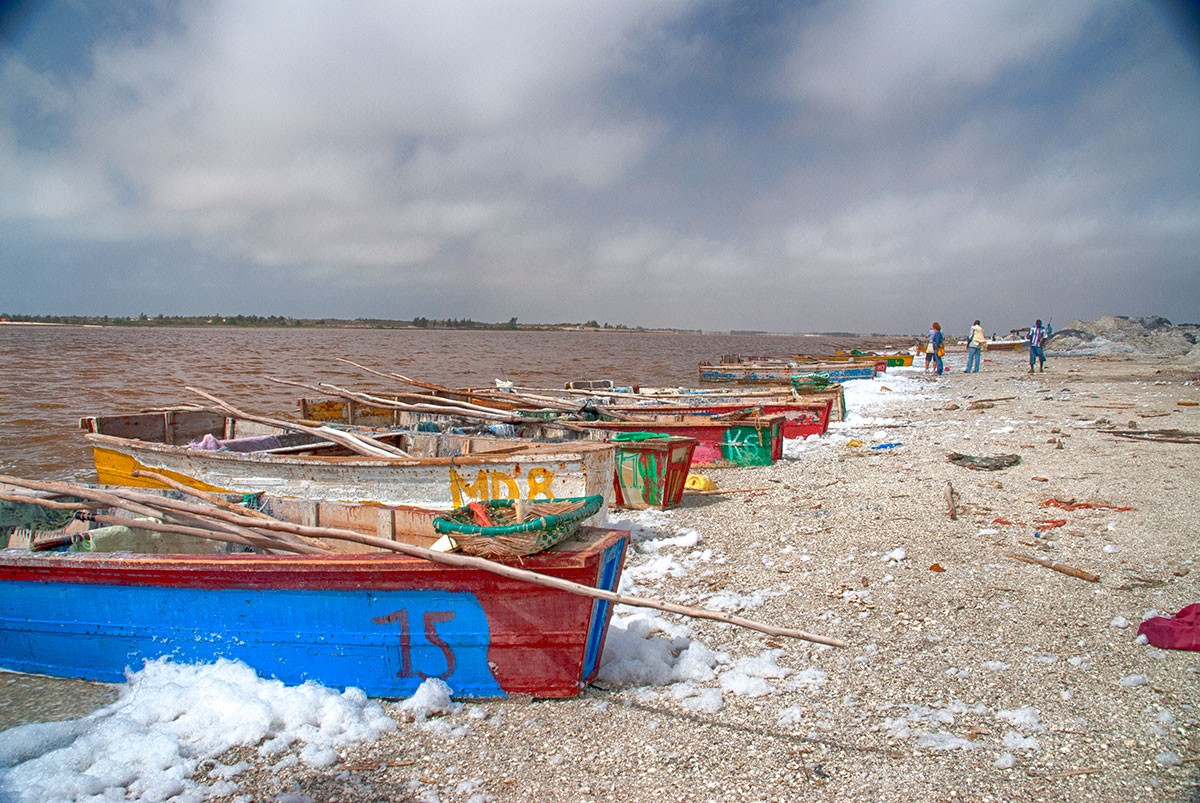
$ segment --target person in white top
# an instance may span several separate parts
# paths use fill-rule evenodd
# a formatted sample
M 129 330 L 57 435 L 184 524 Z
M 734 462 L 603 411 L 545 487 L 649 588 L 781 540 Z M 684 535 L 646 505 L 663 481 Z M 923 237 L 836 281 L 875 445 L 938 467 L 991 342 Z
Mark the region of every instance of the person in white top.
M 987 340 L 979 320 L 977 319 L 972 326 L 968 340 L 967 347 L 968 357 L 965 372 L 978 372 L 980 368 L 982 350 L 986 348 Z
M 1043 372 L 1045 359 L 1044 352 L 1044 345 L 1048 335 L 1039 318 L 1031 328 L 1028 335 L 1029 345 L 1029 373 L 1033 373 L 1036 361 L 1038 371 Z

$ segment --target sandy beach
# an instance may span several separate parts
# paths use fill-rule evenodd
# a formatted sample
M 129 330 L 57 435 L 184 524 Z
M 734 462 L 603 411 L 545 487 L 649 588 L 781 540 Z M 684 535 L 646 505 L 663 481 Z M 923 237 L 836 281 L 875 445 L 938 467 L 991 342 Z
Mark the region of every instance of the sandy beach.
M 578 698 L 558 701 L 502 700 L 457 705 L 443 715 L 406 722 L 398 703 L 385 703 L 399 729 L 342 754 L 337 765 L 317 770 L 245 749 L 224 760 L 250 760 L 238 793 L 221 799 L 489 801 L 666 800 L 706 801 L 813 800 L 1193 800 L 1198 792 L 1200 682 L 1195 652 L 1154 648 L 1135 635 L 1140 621 L 1200 600 L 1194 543 L 1198 525 L 1196 445 L 1115 437 L 1109 430 L 1200 430 L 1196 368 L 1178 359 L 1124 356 L 1050 359 L 1045 373 L 1029 375 L 1024 353 L 990 353 L 980 374 L 962 373 L 965 357 L 955 351 L 942 378 L 914 371 L 875 381 L 866 410 L 817 441 L 789 443 L 789 458 L 769 468 L 705 471 L 728 494 L 689 495 L 675 511 L 614 517 L 635 532 L 629 570 L 635 593 L 692 605 L 725 606 L 748 618 L 845 639 L 845 649 L 821 647 L 715 623 L 620 609 L 630 637 L 661 641 L 667 674 L 627 678 L 612 662 Z M 977 458 L 1017 455 L 1020 463 L 995 470 L 974 469 L 947 460 L 953 452 Z M 670 663 L 698 643 L 712 653 L 709 676 Z M 1096 582 L 1012 557 L 1034 558 L 1099 576 Z M 636 567 L 666 557 L 679 569 L 638 574 Z
M 627 605 L 616 608 L 598 679 L 575 699 L 473 701 L 328 699 L 254 678 L 235 680 L 220 668 L 114 686 L 4 675 L 6 722 L 44 722 L 0 733 L 0 797 L 68 800 L 114 788 L 148 799 L 256 801 L 726 801 L 1096 800 L 1186 801 L 1200 796 L 1197 652 L 1155 648 L 1136 634 L 1141 621 L 1200 601 L 1196 555 L 1200 370 L 1179 331 L 1149 330 L 1152 349 L 1118 354 L 1128 343 L 1106 322 L 1062 340 L 1087 357 L 1050 351 L 1045 373 L 1030 374 L 1024 352 L 990 352 L 980 373 L 966 375 L 964 351 L 951 348 L 944 376 L 900 369 L 848 386 L 849 416 L 823 436 L 786 442 L 785 459 L 770 467 L 698 470 L 718 485 L 714 494 L 685 494 L 681 507 L 667 511 L 612 511 L 610 525 L 632 531 L 623 593 L 715 610 L 845 641 L 840 649 Z M 1177 431 L 1166 439 L 1121 436 L 1165 431 Z

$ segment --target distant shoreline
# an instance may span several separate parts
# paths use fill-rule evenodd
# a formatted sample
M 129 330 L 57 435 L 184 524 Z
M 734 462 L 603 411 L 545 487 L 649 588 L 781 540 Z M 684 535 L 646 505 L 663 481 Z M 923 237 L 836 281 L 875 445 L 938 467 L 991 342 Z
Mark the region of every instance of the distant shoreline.
M 298 319 L 287 323 L 235 323 L 223 322 L 136 320 L 114 319 L 104 323 L 98 323 L 93 320 L 67 321 L 24 321 L 0 320 L 0 326 L 83 327 L 87 328 L 240 329 L 365 329 L 376 330 L 493 332 L 582 332 L 612 334 L 710 335 L 721 336 L 887 338 L 912 337 L 907 334 L 836 332 L 775 332 L 732 330 L 711 330 L 631 327 L 624 326 L 598 327 L 574 325 L 532 324 L 511 326 L 504 324 L 481 324 L 469 326 L 420 326 L 403 322 L 362 323 L 351 321 L 302 321 Z

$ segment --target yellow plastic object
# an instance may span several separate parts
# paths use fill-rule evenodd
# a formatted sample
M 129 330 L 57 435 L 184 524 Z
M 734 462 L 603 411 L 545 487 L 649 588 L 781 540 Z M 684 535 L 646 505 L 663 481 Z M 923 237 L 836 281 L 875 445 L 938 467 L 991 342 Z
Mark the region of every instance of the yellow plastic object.
M 859 448 L 863 446 L 863 442 L 857 439 L 852 439 L 847 442 L 846 446 L 853 448 Z
M 716 484 L 713 480 L 706 476 L 701 474 L 689 473 L 686 478 L 685 484 L 685 488 L 691 490 L 700 490 L 705 491 L 716 489 Z

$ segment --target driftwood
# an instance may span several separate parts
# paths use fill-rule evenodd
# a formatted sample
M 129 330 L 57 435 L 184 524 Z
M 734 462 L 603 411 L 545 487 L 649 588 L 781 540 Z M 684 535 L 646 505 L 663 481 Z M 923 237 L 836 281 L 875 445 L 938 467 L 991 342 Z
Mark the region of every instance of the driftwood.
M 948 455 L 947 460 L 957 465 L 974 470 L 1000 470 L 1017 465 L 1021 462 L 1020 455 L 1010 454 L 987 457 L 973 456 L 955 452 Z
M 957 520 L 958 514 L 958 494 L 953 488 L 952 483 L 948 481 L 945 487 L 945 496 L 947 504 L 948 513 L 950 520 Z
M 1166 430 L 1105 430 L 1109 434 L 1123 438 L 1148 441 L 1185 444 L 1200 444 L 1200 433 L 1171 429 Z
M 760 492 L 772 490 L 770 487 L 758 487 L 756 488 L 716 489 L 706 490 L 699 490 L 685 489 L 685 493 L 689 495 L 714 495 L 738 493 L 745 493 Z
M 335 442 L 359 454 L 374 457 L 393 457 L 412 458 L 410 454 L 390 445 L 364 435 L 354 435 L 336 430 L 329 427 L 313 427 L 303 424 L 259 416 L 242 411 L 213 395 L 192 387 L 185 388 L 207 399 L 217 405 L 217 409 L 212 411 L 240 418 L 292 430 L 303 432 Z
M 1087 571 L 1031 556 L 1008 552 L 1004 556 L 1020 561 L 1045 567 L 1064 574 L 1093 583 L 1099 582 L 1099 576 Z
M 647 608 L 730 624 L 771 635 L 795 638 L 830 646 L 845 647 L 844 641 L 789 628 L 780 628 L 740 617 L 704 609 L 621 594 L 468 555 L 442 552 L 343 529 L 306 526 L 213 507 L 205 512 L 215 527 L 224 524 L 251 531 L 276 547 L 282 544 L 277 540 L 292 537 L 350 541 L 447 565 L 478 569 L 521 581 L 614 603 Z M 121 497 L 139 497 L 136 491 L 114 488 L 110 492 L 62 483 L 47 483 L 0 475 L 0 481 L 21 487 L 84 498 L 153 515 L 158 513 L 144 504 Z M 174 532 L 218 540 L 246 543 L 240 536 L 230 533 L 185 526 L 138 521 L 136 527 Z M 129 520 L 97 515 L 96 520 L 129 525 Z M 196 507 L 187 503 L 164 499 L 158 501 L 187 509 Z M 301 543 L 305 552 L 322 553 L 328 551 Z M 34 503 L 45 501 L 29 497 L 19 500 Z

